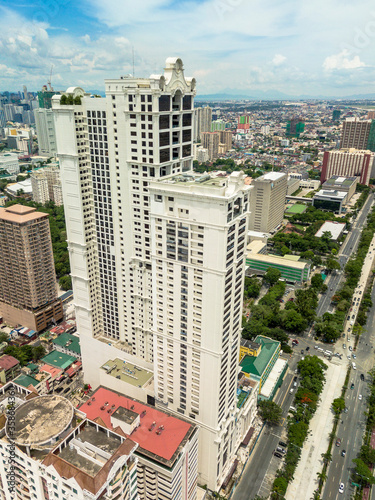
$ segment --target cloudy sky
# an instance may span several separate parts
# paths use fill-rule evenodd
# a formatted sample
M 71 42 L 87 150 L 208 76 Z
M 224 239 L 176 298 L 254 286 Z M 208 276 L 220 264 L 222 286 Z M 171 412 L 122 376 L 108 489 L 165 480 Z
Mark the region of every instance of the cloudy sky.
M 248 94 L 253 90 L 272 91 L 276 90 L 294 95 L 304 94 L 342 96 L 357 93 L 375 92 L 375 3 L 368 0 L 216 0 L 14 0 L 0 0 L 0 90 L 19 90 L 25 83 L 29 90 L 37 90 L 47 82 L 52 64 L 53 70 L 52 83 L 55 88 L 62 89 L 72 85 L 80 85 L 87 89 L 104 89 L 103 80 L 132 72 L 132 47 L 134 47 L 136 76 L 148 76 L 153 73 L 161 73 L 167 56 L 179 56 L 183 59 L 186 76 L 196 76 L 199 94 L 215 93 L 235 89 Z

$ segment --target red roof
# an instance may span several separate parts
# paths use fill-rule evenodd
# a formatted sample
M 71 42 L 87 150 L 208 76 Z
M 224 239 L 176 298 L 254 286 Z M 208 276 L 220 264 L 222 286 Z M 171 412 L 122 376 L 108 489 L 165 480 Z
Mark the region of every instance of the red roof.
M 85 413 L 90 420 L 100 417 L 109 429 L 113 429 L 111 422 L 111 416 L 120 406 L 141 414 L 140 425 L 131 435 L 131 440 L 135 441 L 142 448 L 166 460 L 170 460 L 176 451 L 186 435 L 191 428 L 191 424 L 180 419 L 169 415 L 159 410 L 111 391 L 107 389 L 100 387 L 80 409 Z M 164 430 L 159 434 L 155 433 L 161 425 L 164 426 Z M 149 429 L 155 421 L 155 425 L 151 432 Z M 108 414 L 108 409 L 113 410 Z M 107 401 L 108 405 L 104 406 Z M 103 410 L 100 409 L 105 406 Z
M 66 370 L 66 373 L 69 377 L 72 376 L 78 371 L 82 368 L 82 363 L 81 361 L 77 361 L 77 362 L 73 364 L 70 368 Z
M 50 365 L 44 364 L 44 365 L 40 367 L 39 371 L 42 371 L 50 374 L 52 377 L 54 379 L 61 375 L 63 372 L 64 371 L 56 367 L 54 367 Z
M 0 370 L 4 370 L 6 371 L 18 365 L 19 363 L 19 361 L 17 359 L 10 355 L 4 355 L 0 357 Z

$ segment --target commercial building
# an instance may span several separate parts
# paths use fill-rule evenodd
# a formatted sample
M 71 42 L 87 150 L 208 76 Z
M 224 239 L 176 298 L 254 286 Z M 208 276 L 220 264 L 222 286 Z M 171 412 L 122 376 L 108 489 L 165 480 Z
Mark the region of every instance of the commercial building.
M 217 159 L 219 155 L 219 151 L 220 137 L 218 133 L 214 132 L 202 132 L 201 135 L 201 139 L 203 148 L 207 149 L 210 162 L 211 161 L 213 161 Z
M 94 387 L 98 387 L 106 363 L 119 359 L 154 373 L 154 394 L 156 406 L 183 416 L 200 427 L 199 452 L 200 482 L 217 491 L 234 462 L 236 451 L 243 438 L 242 434 L 253 418 L 250 400 L 237 409 L 237 378 L 245 249 L 250 187 L 245 185 L 243 173 L 235 172 L 228 177 L 195 174 L 192 170 L 192 122 L 195 79 L 184 77 L 182 60 L 169 57 L 163 75 L 154 75 L 149 78 L 125 78 L 106 81 L 106 99 L 89 99 L 81 88 L 73 87 L 67 90 L 67 95 L 81 96 L 81 105 L 62 105 L 59 96 L 53 97 L 71 266 L 71 271 L 85 378 Z
M 373 170 L 375 166 L 375 154 L 368 150 L 347 149 L 342 151 L 325 151 L 323 158 L 323 162 L 321 174 L 321 184 L 334 175 L 345 177 L 359 177 L 359 182 L 368 186 L 370 178 L 373 174 Z
M 37 212 L 35 208 L 23 206 L 18 204 L 7 208 L 0 207 L 0 257 L 2 264 L 0 271 L 0 314 L 6 323 L 14 326 L 21 324 L 38 332 L 54 321 L 62 320 L 63 314 L 61 301 L 57 297 L 56 280 L 49 225 L 48 214 Z
M 300 188 L 305 189 L 309 189 L 316 190 L 318 189 L 320 185 L 320 181 L 319 180 L 307 179 L 301 179 L 300 184 Z
M 291 195 L 295 192 L 300 188 L 300 180 L 295 178 L 289 177 L 287 183 L 287 193 L 285 193 L 289 196 Z
M 246 264 L 253 274 L 259 273 L 261 275 L 265 274 L 269 267 L 278 269 L 281 273 L 281 277 L 287 281 L 293 282 L 303 282 L 308 280 L 310 275 L 310 264 L 306 262 L 300 261 L 300 256 L 291 255 L 287 255 L 283 257 L 272 255 L 265 255 L 264 253 L 260 253 L 258 241 L 254 241 L 247 246 L 247 251 Z M 254 249 L 255 247 L 255 251 L 251 251 Z
M 250 219 L 249 226 L 250 230 L 269 233 L 282 223 L 284 215 L 285 199 L 287 192 L 287 175 L 279 172 L 270 172 L 253 180 L 250 201 Z
M 1 428 L 0 441 L 0 498 L 14 498 L 20 500 L 45 500 L 55 498 L 61 499 L 82 500 L 89 498 L 93 500 L 138 500 L 137 479 L 137 458 L 134 453 L 139 445 L 119 432 L 115 432 L 95 422 L 88 420 L 82 412 L 75 410 L 69 401 L 61 396 L 49 395 L 30 398 L 31 392 L 19 386 L 9 384 L 2 388 L 0 396 L 3 409 L 8 402 L 15 403 L 14 420 L 7 420 L 8 413 L 3 412 L 0 421 Z M 13 445 L 12 461 L 9 460 L 9 448 Z M 15 476 L 14 481 L 9 481 L 9 476 Z
M 210 132 L 212 124 L 212 109 L 208 106 L 204 106 L 206 107 L 201 107 L 194 109 L 193 113 L 194 125 L 194 141 L 200 141 L 202 132 Z
M 148 500 L 152 498 L 160 500 L 169 500 L 173 498 L 184 500 L 195 500 L 197 493 L 198 467 L 198 440 L 199 430 L 194 423 L 190 423 L 181 417 L 175 416 L 166 410 L 158 409 L 104 388 L 100 387 L 80 409 L 92 420 L 100 420 L 105 427 L 122 435 L 131 436 L 131 440 L 138 445 L 136 449 L 138 493 L 140 500 Z
M 5 170 L 3 171 L 7 171 L 10 175 L 14 175 L 18 174 L 20 170 L 18 158 L 18 155 L 14 153 L 1 153 L 0 156 L 0 171 Z
M 334 222 L 330 221 L 326 221 L 320 228 L 315 235 L 317 237 L 322 237 L 324 233 L 328 233 L 327 232 L 331 233 L 331 239 L 335 241 L 336 240 L 342 235 L 345 229 L 346 224 L 344 223 Z
M 315 194 L 312 202 L 313 206 L 319 209 L 330 211 L 340 214 L 342 213 L 343 207 L 347 200 L 348 193 L 344 191 L 330 190 L 321 190 Z
M 355 193 L 359 178 L 357 177 L 343 177 L 334 175 L 325 182 L 322 186 L 322 190 L 335 190 L 340 191 L 347 192 L 347 196 L 346 201 L 349 201 L 354 194 Z
M 340 143 L 340 149 L 344 149 L 353 148 L 359 150 L 367 150 L 370 131 L 372 124 L 372 120 L 367 119 L 363 120 L 354 117 L 352 118 L 348 118 L 343 122 L 343 126 Z

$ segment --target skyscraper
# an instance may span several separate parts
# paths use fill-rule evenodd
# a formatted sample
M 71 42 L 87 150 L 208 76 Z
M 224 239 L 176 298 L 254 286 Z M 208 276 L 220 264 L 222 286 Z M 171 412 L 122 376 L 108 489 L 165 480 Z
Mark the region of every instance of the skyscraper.
M 163 75 L 153 75 L 149 78 L 126 77 L 106 81 L 106 98 L 90 99 L 79 86 L 68 89 L 66 94 L 81 97 L 81 105 L 62 105 L 59 95 L 52 98 L 55 116 L 74 296 L 85 377 L 93 387 L 99 385 L 98 369 L 109 357 L 130 360 L 155 372 L 155 403 L 200 424 L 199 465 L 201 483 L 217 490 L 234 460 L 236 451 L 253 415 L 246 403 L 238 411 L 236 399 L 244 260 L 249 200 L 242 173 L 237 172 L 227 179 L 192 173 L 192 153 L 195 80 L 184 76 L 182 60 L 169 57 Z
M 286 130 L 286 136 L 289 137 L 295 137 L 299 138 L 300 134 L 304 132 L 305 122 L 300 119 L 296 117 L 294 117 L 287 121 Z
M 219 133 L 215 132 L 203 132 L 202 131 L 201 136 L 202 147 L 208 150 L 208 152 L 209 160 L 212 161 L 216 160 L 219 155 L 219 148 L 220 138 Z
M 54 320 L 57 321 L 63 318 L 62 302 L 57 297 L 57 289 L 49 225 L 48 214 L 37 212 L 35 208 L 18 205 L 0 209 L 0 257 L 2 264 L 0 271 L 0 313 L 5 322 L 14 326 L 21 324 L 36 331 L 41 331 Z
M 279 172 L 270 172 L 254 180 L 252 184 L 253 188 L 250 198 L 250 230 L 267 233 L 275 229 L 278 225 L 282 223 L 284 215 L 285 199 L 287 191 L 287 175 Z
M 212 109 L 208 106 L 203 107 L 199 107 L 194 110 L 194 140 L 197 141 L 201 140 L 201 136 L 202 132 L 210 132 L 212 123 Z
M 51 100 L 54 95 L 59 94 L 59 92 L 52 91 L 48 91 L 46 87 L 44 86 L 42 91 L 38 92 L 39 108 L 35 109 L 34 112 L 37 135 L 39 153 L 48 154 L 53 157 L 56 153 L 56 135 L 52 109 L 51 108 Z
M 360 150 L 364 150 L 368 149 L 368 143 L 369 135 L 372 123 L 372 120 L 361 120 L 357 118 L 347 118 L 343 123 L 342 136 L 341 134 L 340 147 L 341 149 L 354 148 Z

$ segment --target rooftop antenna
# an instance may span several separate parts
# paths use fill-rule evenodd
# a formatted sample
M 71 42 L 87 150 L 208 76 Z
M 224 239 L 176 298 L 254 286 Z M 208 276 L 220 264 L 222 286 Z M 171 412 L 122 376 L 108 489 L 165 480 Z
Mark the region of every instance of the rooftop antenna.
M 47 82 L 49 87 L 49 90 L 52 91 L 53 91 L 53 88 L 51 84 L 52 73 L 53 69 L 53 63 L 51 66 L 49 81 Z
M 133 77 L 135 77 L 134 62 L 134 46 L 132 46 L 132 59 L 133 73 Z

